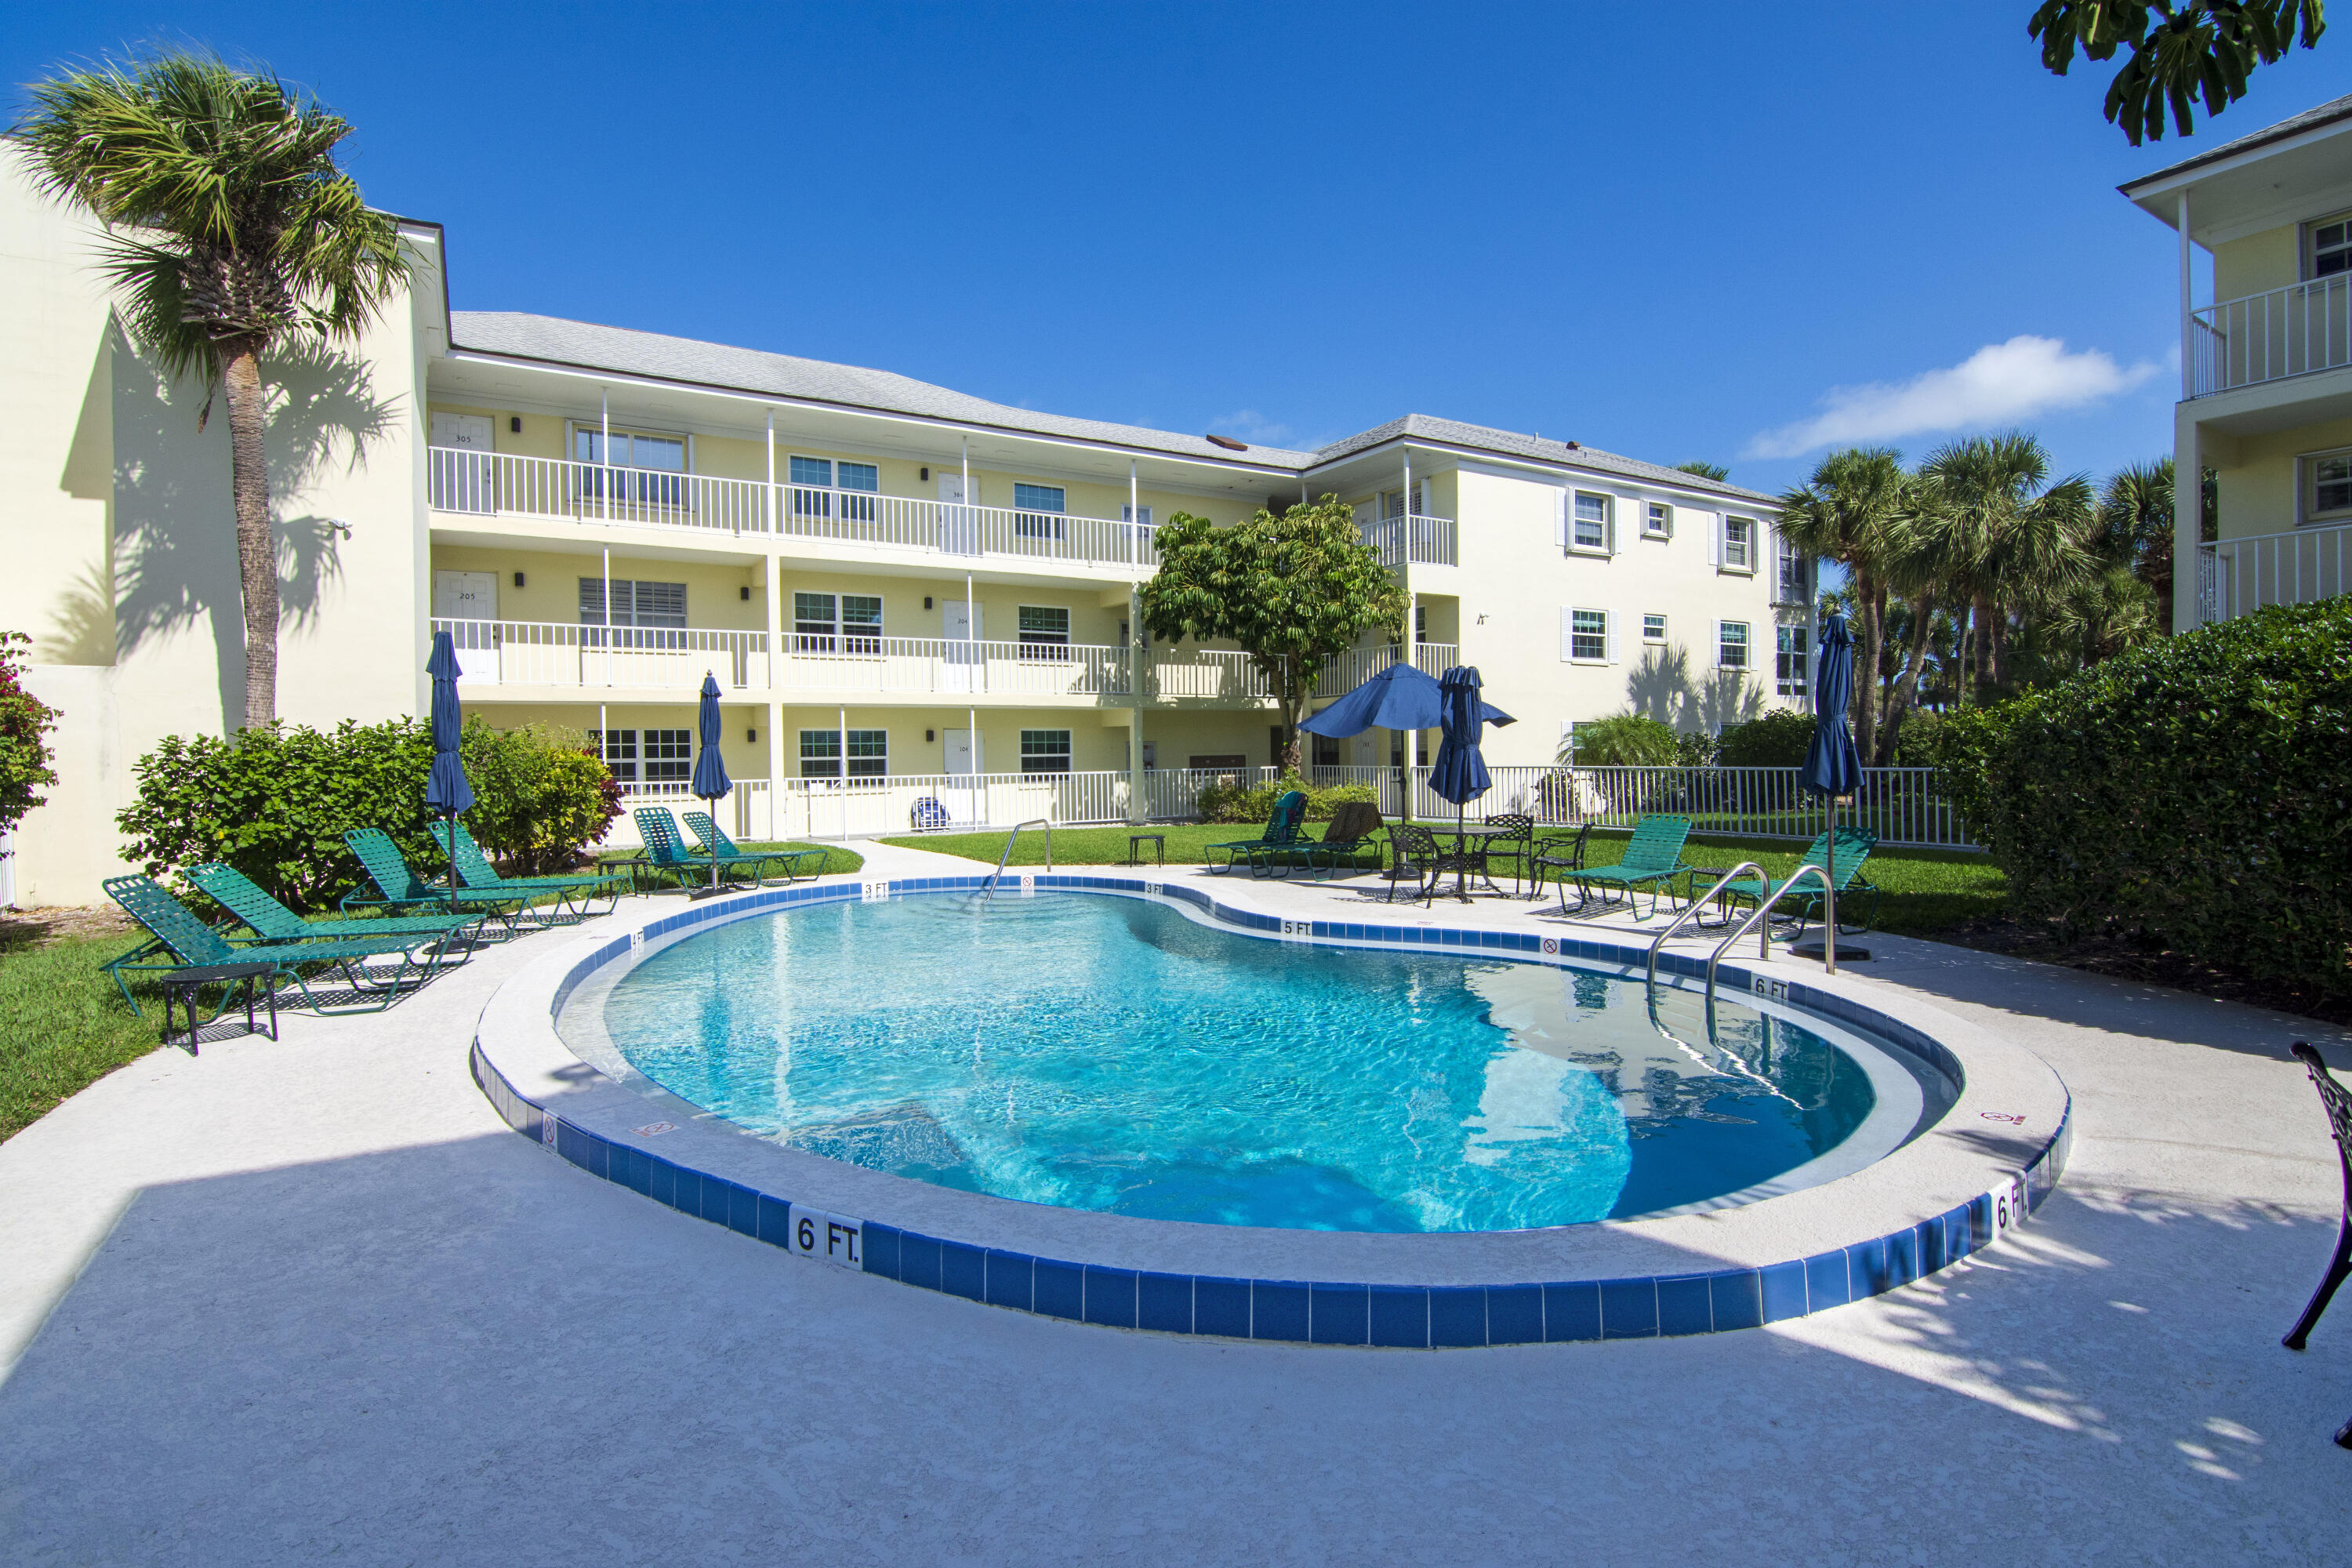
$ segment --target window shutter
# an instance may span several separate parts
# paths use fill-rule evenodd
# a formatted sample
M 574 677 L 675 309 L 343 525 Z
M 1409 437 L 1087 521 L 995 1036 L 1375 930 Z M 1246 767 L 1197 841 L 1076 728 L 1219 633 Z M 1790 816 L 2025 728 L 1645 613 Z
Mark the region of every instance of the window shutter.
M 1613 555 L 1617 551 L 1617 534 L 1618 509 L 1613 497 L 1606 508 L 1604 525 L 1604 546 L 1607 553 Z
M 1711 566 L 1720 567 L 1723 563 L 1724 526 L 1722 514 L 1708 514 L 1709 563 Z
M 1572 655 L 1573 609 L 1563 605 L 1559 610 L 1559 658 L 1562 662 L 1571 660 Z
M 1417 481 L 1418 494 L 1418 503 L 1415 510 L 1421 515 L 1433 515 L 1433 484 L 1430 479 L 1424 479 Z
M 1568 521 L 1570 509 L 1570 493 L 1565 489 L 1554 489 L 1553 499 L 1555 546 L 1565 552 L 1569 542 Z
M 1709 663 L 1716 668 L 1722 668 L 1723 630 L 1724 622 L 1717 620 L 1713 623 L 1713 647 Z
M 1619 618 L 1613 611 L 1603 611 L 1606 655 L 1608 661 L 1612 665 L 1619 662 Z

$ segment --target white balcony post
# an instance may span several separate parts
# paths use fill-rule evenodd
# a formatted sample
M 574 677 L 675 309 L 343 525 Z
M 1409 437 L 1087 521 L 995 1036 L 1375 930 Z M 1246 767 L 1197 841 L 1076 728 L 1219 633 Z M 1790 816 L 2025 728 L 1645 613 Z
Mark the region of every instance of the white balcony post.
M 767 685 L 772 692 L 778 688 L 781 673 L 782 623 L 781 605 L 781 559 L 772 550 L 763 556 L 767 654 Z
M 2201 579 L 2202 464 L 2200 426 L 2186 407 L 2182 409 L 2176 454 L 2174 573 L 2174 603 L 2170 610 L 2175 634 L 2196 630 L 2201 617 Z
M 1145 700 L 1143 690 L 1144 662 L 1141 657 L 1141 623 L 1139 614 L 1139 590 L 1131 581 L 1129 592 L 1129 636 L 1123 654 L 1127 661 L 1129 693 L 1129 796 L 1128 821 L 1130 826 L 1139 825 L 1146 819 L 1140 792 L 1142 742 L 1141 731 Z M 1130 510 L 1130 517 L 1139 524 L 1139 511 Z
M 604 684 L 609 688 L 613 683 L 613 635 L 614 620 L 611 584 L 609 546 L 602 550 L 603 596 L 601 618 L 603 628 L 601 639 L 604 646 Z
M 766 469 L 767 502 L 769 510 L 768 531 L 772 536 L 782 532 L 782 517 L 781 499 L 776 490 L 774 452 L 773 412 L 772 407 L 766 414 Z
M 2185 188 L 2179 194 L 2177 216 L 2179 270 L 2179 340 L 2182 367 L 2182 397 L 2184 401 L 2197 395 L 2194 384 L 2193 299 L 2191 275 L 2192 250 L 2189 193 Z
M 609 391 L 600 387 L 600 444 L 599 458 L 603 467 L 600 476 L 599 506 L 599 518 L 609 521 L 611 477 L 609 410 Z M 607 570 L 606 625 L 610 625 L 609 571 Z

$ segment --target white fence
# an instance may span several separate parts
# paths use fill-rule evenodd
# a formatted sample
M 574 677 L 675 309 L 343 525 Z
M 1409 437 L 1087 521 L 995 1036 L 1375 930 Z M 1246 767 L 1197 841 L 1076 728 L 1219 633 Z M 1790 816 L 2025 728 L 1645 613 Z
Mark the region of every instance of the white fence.
M 2352 525 L 2339 525 L 2228 540 L 2199 546 L 2198 600 L 2200 625 L 2224 621 L 2269 605 L 2305 603 L 2352 592 L 2352 575 L 2347 575 L 2352 554 Z
M 1357 523 L 1360 539 L 1377 552 L 1383 564 L 1393 565 L 1406 563 L 1449 565 L 1456 564 L 1457 525 L 1454 519 L 1418 514 L 1374 520 L 1360 518 Z
M 1130 779 L 1125 772 L 894 775 L 866 780 L 803 779 L 784 781 L 779 816 L 784 837 L 815 839 L 901 835 L 916 830 L 919 821 L 936 822 L 945 832 L 1002 826 L 1040 818 L 1058 825 L 1114 824 L 1129 820 Z M 1197 816 L 1199 793 L 1206 784 L 1225 778 L 1263 784 L 1275 777 L 1273 769 L 1164 769 L 1144 771 L 1132 781 L 1140 796 L 1139 816 L 1149 821 L 1187 820 Z
M 1158 564 L 1153 527 L 1117 521 L 892 496 L 861 490 L 816 488 L 432 447 L 428 451 L 428 505 L 446 512 L 844 541 L 958 556 L 1010 556 L 1107 565 L 1149 567 Z
M 461 682 L 478 685 L 505 684 L 569 687 L 697 688 L 708 671 L 730 690 L 758 687 L 767 682 L 766 639 L 764 632 L 500 621 L 434 619 L 430 630 L 450 632 L 458 658 Z
M 1335 699 L 1347 693 L 1374 675 L 1401 661 L 1399 650 L 1389 645 L 1375 647 L 1354 649 L 1337 656 L 1327 664 L 1313 693 L 1317 698 Z M 1412 668 L 1433 677 L 1460 663 L 1458 645 L 1421 642 L 1412 646 L 1410 662 Z
M 785 836 L 777 831 L 773 807 L 774 798 L 765 779 L 734 780 L 731 793 L 718 803 L 717 819 L 723 829 L 739 841 L 772 841 Z M 643 844 L 632 813 L 640 806 L 665 806 L 676 812 L 704 809 L 706 803 L 694 796 L 687 782 L 626 784 L 621 803 L 623 813 L 600 843 L 604 848 L 630 848 Z
M 2352 364 L 2352 275 L 2339 274 L 2209 306 L 2192 313 L 2190 396 L 2201 396 L 2242 386 Z

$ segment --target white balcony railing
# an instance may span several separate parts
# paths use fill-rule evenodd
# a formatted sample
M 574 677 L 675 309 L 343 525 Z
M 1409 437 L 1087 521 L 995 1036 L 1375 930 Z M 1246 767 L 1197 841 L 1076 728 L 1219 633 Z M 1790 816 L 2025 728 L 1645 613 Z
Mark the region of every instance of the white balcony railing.
M 1347 693 L 1372 676 L 1400 661 L 1400 651 L 1388 644 L 1374 647 L 1355 649 L 1338 656 L 1327 663 L 1312 695 L 1319 699 L 1335 699 Z M 1458 645 L 1421 642 L 1412 646 L 1410 661 L 1413 668 L 1433 677 L 1460 662 Z
M 1426 515 L 1394 516 L 1375 520 L 1360 515 L 1357 526 L 1363 542 L 1378 552 L 1383 564 L 1420 563 L 1451 565 L 1457 564 L 1455 520 Z
M 1158 563 L 1152 526 L 1078 516 L 951 503 L 857 490 L 822 489 L 437 447 L 428 448 L 428 505 L 438 512 L 687 530 L 705 534 L 764 535 L 860 542 L 895 550 L 968 557 L 1020 557 L 1098 565 L 1150 567 Z
M 2352 592 L 2352 523 L 2221 541 L 2200 545 L 2197 558 L 2199 624 L 2224 621 L 2269 605 L 2305 603 Z
M 429 625 L 433 632 L 449 631 L 457 651 L 461 681 L 467 684 L 566 687 L 698 688 L 706 672 L 715 676 L 723 689 L 740 689 L 766 684 L 767 677 L 765 632 L 436 618 Z
M 2191 397 L 2352 364 L 2352 274 L 2341 274 L 2216 304 L 2193 312 L 2190 392 Z

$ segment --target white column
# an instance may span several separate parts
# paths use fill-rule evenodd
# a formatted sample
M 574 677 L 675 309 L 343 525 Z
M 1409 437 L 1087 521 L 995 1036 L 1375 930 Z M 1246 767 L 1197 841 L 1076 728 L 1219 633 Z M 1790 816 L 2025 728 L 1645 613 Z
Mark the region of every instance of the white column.
M 769 786 L 769 836 L 772 838 L 784 838 L 783 769 L 785 757 L 782 725 L 783 705 L 772 694 L 767 706 Z
M 1146 819 L 1141 795 L 1142 749 L 1141 730 L 1145 699 L 1146 663 L 1143 656 L 1139 590 L 1130 582 L 1129 635 L 1126 655 L 1129 666 L 1130 716 L 1128 765 L 1129 794 L 1128 819 L 1130 826 L 1139 825 Z
M 779 689 L 782 657 L 782 645 L 783 631 L 781 605 L 781 562 L 779 556 L 772 552 L 763 556 L 767 655 L 767 685 L 772 694 Z
M 846 826 L 848 793 L 847 779 L 848 756 L 846 736 L 846 713 L 845 705 L 839 707 L 837 799 L 840 803 L 839 837 L 845 843 L 848 837 Z
M 613 597 L 611 591 L 610 557 L 609 546 L 601 550 L 603 580 L 603 629 L 601 636 L 604 651 L 604 685 L 612 686 L 614 627 Z
M 773 428 L 773 412 L 772 408 L 766 412 L 766 480 L 770 510 L 769 530 L 772 535 L 780 535 L 782 531 L 782 499 L 776 489 Z
M 2194 395 L 2194 349 L 2193 331 L 2192 247 L 2189 194 L 2185 189 L 2179 195 L 2177 218 L 2179 269 L 2179 341 L 2182 367 L 2182 396 L 2185 401 Z
M 609 518 L 611 479 L 609 410 L 609 392 L 600 387 L 600 460 L 603 465 L 599 499 L 599 518 Z M 608 593 L 606 610 L 607 624 L 610 625 L 610 605 Z

